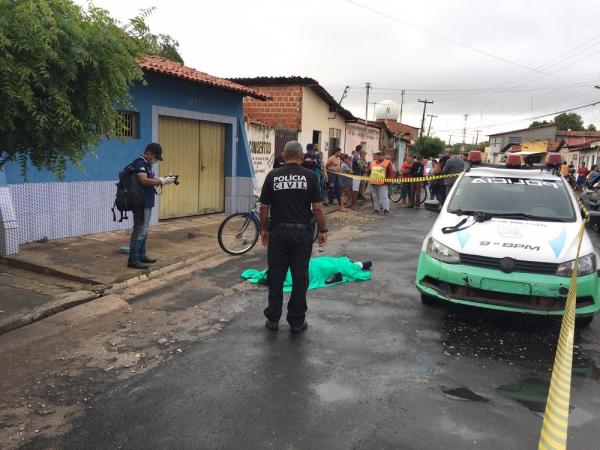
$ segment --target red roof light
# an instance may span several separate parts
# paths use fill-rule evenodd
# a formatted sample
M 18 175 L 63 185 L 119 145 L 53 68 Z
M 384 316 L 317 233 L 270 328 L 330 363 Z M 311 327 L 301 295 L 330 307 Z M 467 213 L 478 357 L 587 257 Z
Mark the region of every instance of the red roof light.
M 516 168 L 521 167 L 521 156 L 517 154 L 509 154 L 507 158 L 506 165 L 507 167 Z
M 560 154 L 558 153 L 548 153 L 546 159 L 546 164 L 547 166 L 552 168 L 556 168 L 560 167 L 562 163 L 562 159 Z
M 472 164 L 478 164 L 482 162 L 482 156 L 480 151 L 473 150 L 469 152 L 468 157 L 468 161 Z

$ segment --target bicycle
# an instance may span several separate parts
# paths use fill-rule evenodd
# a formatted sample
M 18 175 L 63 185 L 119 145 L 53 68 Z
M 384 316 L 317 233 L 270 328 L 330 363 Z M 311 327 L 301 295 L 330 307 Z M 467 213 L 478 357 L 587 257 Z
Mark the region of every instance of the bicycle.
M 401 199 L 401 193 L 402 185 L 399 183 L 393 183 L 389 185 L 390 193 L 390 200 L 394 203 L 398 203 Z M 427 198 L 427 188 L 428 182 L 423 182 L 421 186 L 420 192 L 417 201 L 416 206 L 419 206 L 425 202 Z
M 223 251 L 231 255 L 238 256 L 246 253 L 252 249 L 256 244 L 261 233 L 261 227 L 259 215 L 259 202 L 257 197 L 254 208 L 249 212 L 235 213 L 226 217 L 221 224 L 218 231 L 218 242 Z M 317 240 L 319 231 L 316 223 L 313 238 L 313 243 Z

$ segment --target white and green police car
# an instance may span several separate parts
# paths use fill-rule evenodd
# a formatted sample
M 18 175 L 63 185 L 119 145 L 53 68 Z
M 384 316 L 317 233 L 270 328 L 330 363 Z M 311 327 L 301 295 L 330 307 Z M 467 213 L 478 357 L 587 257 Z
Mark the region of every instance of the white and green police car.
M 425 238 L 419 258 L 416 283 L 424 302 L 444 301 L 478 307 L 521 313 L 562 317 L 577 249 L 578 235 L 583 218 L 575 196 L 563 177 L 556 170 L 556 166 L 521 165 L 521 157 L 511 156 L 508 165 L 473 165 L 459 176 L 430 232 Z M 599 259 L 586 232 L 581 245 L 577 285 L 576 315 L 580 324 L 589 324 L 600 308 Z

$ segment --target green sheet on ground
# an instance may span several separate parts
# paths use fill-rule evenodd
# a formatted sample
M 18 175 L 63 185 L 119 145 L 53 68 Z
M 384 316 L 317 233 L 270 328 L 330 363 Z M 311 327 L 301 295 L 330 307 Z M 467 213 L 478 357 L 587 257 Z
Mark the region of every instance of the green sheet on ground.
M 353 281 L 366 281 L 371 280 L 371 272 L 362 270 L 358 265 L 354 263 L 347 257 L 331 257 L 323 256 L 319 257 L 311 258 L 309 266 L 309 285 L 308 289 L 315 289 Z M 252 283 L 261 283 L 266 284 L 267 270 L 248 269 L 242 272 L 241 276 L 248 281 Z M 284 292 L 291 292 L 292 285 L 291 272 L 288 270 L 284 283 Z M 331 284 L 325 284 L 325 281 L 337 272 L 342 273 L 342 281 Z

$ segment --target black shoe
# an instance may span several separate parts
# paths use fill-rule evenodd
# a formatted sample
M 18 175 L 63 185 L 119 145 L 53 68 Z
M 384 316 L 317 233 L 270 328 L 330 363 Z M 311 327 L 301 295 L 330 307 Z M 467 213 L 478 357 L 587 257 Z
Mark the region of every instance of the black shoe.
M 147 257 L 147 256 L 143 257 L 139 260 L 143 263 L 156 263 L 157 261 L 157 259 Z
M 384 214 L 385 216 L 389 215 L 390 211 L 389 213 L 389 210 L 384 210 Z
M 149 266 L 142 264 L 141 261 L 129 261 L 127 265 L 128 268 L 133 268 L 137 269 L 144 270 L 149 268 Z
M 297 327 L 291 327 L 290 331 L 293 333 L 299 333 L 307 329 L 308 328 L 308 324 L 306 320 L 305 320 L 302 325 L 301 325 Z
M 336 283 L 341 282 L 343 278 L 342 273 L 338 272 L 336 273 L 335 273 L 325 281 L 325 284 L 332 284 Z
M 368 260 L 370 261 L 365 261 L 361 262 L 362 266 L 362 270 L 369 270 L 372 266 L 372 261 Z
M 272 320 L 267 319 L 265 323 L 265 327 L 271 331 L 277 331 L 278 329 L 278 322 L 270 321 Z

